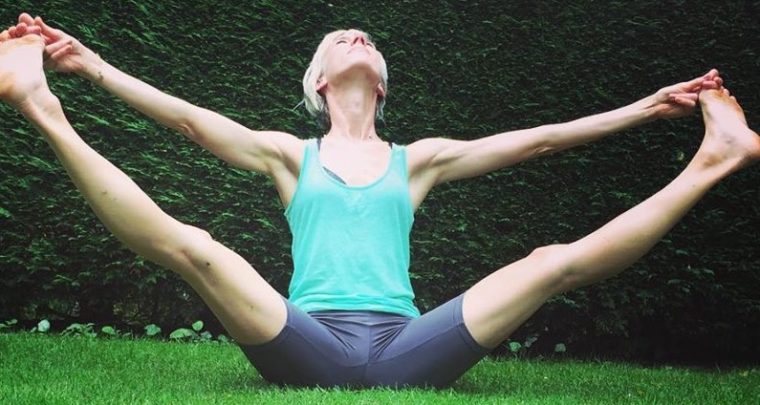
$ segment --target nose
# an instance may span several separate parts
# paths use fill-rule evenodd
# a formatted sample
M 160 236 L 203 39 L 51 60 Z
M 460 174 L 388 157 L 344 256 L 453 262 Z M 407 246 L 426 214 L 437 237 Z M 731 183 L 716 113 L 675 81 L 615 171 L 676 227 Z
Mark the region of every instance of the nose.
M 363 33 L 359 32 L 356 32 L 354 36 L 352 43 L 352 45 L 358 43 L 362 45 L 366 45 L 367 41 L 367 39 Z

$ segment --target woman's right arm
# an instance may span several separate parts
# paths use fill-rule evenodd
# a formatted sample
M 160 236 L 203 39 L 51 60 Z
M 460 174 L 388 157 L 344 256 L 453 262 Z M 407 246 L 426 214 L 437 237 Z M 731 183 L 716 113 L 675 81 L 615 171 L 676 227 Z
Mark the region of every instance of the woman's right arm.
M 81 75 L 94 82 L 133 107 L 158 122 L 181 133 L 218 157 L 237 167 L 273 175 L 277 165 L 288 159 L 288 150 L 297 149 L 301 141 L 290 134 L 274 131 L 254 131 L 230 119 L 210 110 L 196 106 L 181 99 L 164 93 L 150 85 L 127 74 L 105 62 L 87 64 Z M 300 152 L 296 151 L 296 156 L 300 156 Z
M 40 26 L 46 41 L 47 67 L 58 71 L 75 73 L 97 84 L 135 108 L 163 125 L 177 130 L 218 157 L 237 167 L 256 171 L 276 177 L 284 171 L 297 174 L 298 159 L 303 151 L 302 141 L 287 133 L 272 131 L 253 131 L 215 112 L 196 106 L 176 97 L 169 95 L 142 81 L 125 73 L 105 62 L 95 53 L 74 38 L 60 30 L 48 27 L 40 17 L 33 19 L 27 14 L 22 14 L 20 20 Z

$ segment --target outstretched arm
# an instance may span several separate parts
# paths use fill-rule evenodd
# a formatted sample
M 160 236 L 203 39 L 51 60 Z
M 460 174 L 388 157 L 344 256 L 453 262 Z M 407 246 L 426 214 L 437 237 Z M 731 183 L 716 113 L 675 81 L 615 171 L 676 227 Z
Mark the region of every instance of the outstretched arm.
M 165 93 L 142 81 L 123 72 L 107 63 L 76 39 L 60 30 L 50 27 L 39 17 L 33 18 L 27 14 L 22 14 L 18 20 L 26 25 L 40 27 L 46 43 L 45 52 L 47 56 L 46 67 L 59 71 L 75 73 L 97 84 L 161 124 L 177 130 L 212 153 L 235 166 L 264 173 L 275 177 L 282 171 L 292 172 L 297 165 L 294 160 L 300 157 L 301 141 L 289 134 L 272 131 L 253 131 L 219 114 Z
M 545 125 L 530 129 L 507 132 L 470 141 L 462 141 L 440 138 L 423 139 L 409 146 L 410 180 L 421 184 L 422 188 L 453 180 L 477 176 L 542 155 L 566 149 L 600 139 L 610 134 L 660 118 L 673 118 L 690 114 L 695 108 L 699 91 L 705 88 L 718 88 L 722 82 L 716 70 L 712 70 L 703 76 L 663 88 L 652 95 L 627 106 L 608 112 L 590 116 L 565 123 Z

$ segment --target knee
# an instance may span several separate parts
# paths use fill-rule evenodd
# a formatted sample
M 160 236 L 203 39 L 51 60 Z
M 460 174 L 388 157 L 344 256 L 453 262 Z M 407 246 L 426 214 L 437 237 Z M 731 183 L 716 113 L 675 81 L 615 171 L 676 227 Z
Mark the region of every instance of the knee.
M 555 244 L 539 247 L 533 250 L 529 256 L 530 258 L 549 264 L 560 261 L 562 257 L 566 255 L 566 251 L 569 245 L 563 244 Z
M 527 257 L 535 263 L 536 267 L 542 270 L 545 274 L 546 281 L 557 294 L 571 289 L 574 284 L 575 274 L 572 265 L 572 250 L 570 245 L 564 244 L 554 244 L 537 248 Z
M 196 265 L 200 263 L 207 263 L 209 250 L 216 242 L 208 232 L 202 229 L 189 225 L 184 225 L 184 229 L 177 248 L 179 254 L 186 260 Z
M 208 258 L 210 250 L 215 242 L 209 233 L 199 228 L 189 225 L 181 224 L 175 232 L 171 232 L 172 237 L 167 240 L 157 243 L 156 250 L 163 252 L 159 255 L 164 259 L 162 264 L 183 276 L 187 275 L 188 271 L 196 269 L 202 268 L 201 264 L 208 263 Z

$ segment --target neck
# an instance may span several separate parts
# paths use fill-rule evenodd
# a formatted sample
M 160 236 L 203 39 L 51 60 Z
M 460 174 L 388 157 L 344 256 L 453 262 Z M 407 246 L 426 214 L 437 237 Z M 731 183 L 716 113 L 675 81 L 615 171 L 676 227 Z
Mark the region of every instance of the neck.
M 326 136 L 344 138 L 354 140 L 375 140 L 379 139 L 375 129 L 375 113 L 377 105 L 377 94 L 375 90 L 364 86 L 343 86 L 331 88 L 326 92 L 326 96 L 330 118 L 330 129 Z

